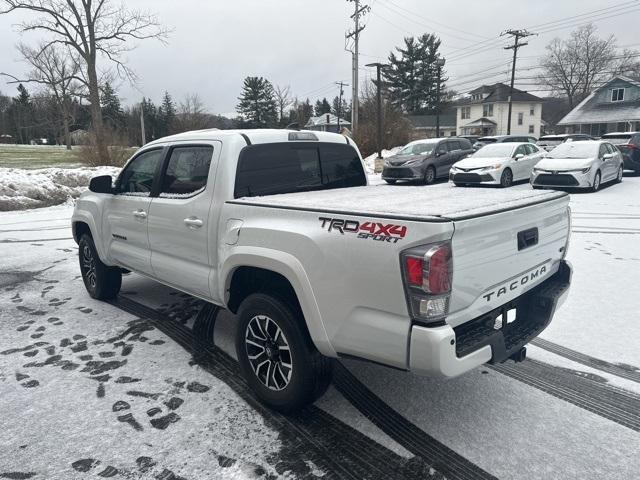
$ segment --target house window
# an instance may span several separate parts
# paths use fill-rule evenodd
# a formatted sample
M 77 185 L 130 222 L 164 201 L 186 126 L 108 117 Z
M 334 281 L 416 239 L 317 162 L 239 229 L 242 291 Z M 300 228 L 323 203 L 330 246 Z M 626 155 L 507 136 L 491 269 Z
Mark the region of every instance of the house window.
M 461 119 L 470 119 L 470 114 L 471 108 L 469 107 L 462 107 L 461 110 Z
M 535 114 L 535 105 L 530 105 L 530 110 L 529 108 L 530 116 L 534 116 Z
M 523 125 L 523 120 L 524 114 L 521 112 L 519 112 L 518 115 L 518 125 Z
M 529 125 L 529 128 L 528 133 L 530 134 L 534 134 L 535 130 L 534 125 Z
M 487 104 L 483 105 L 483 117 L 489 117 L 493 116 L 493 104 Z
M 625 89 L 623 88 L 616 88 L 611 90 L 611 101 L 614 102 L 620 102 L 624 100 L 624 95 Z

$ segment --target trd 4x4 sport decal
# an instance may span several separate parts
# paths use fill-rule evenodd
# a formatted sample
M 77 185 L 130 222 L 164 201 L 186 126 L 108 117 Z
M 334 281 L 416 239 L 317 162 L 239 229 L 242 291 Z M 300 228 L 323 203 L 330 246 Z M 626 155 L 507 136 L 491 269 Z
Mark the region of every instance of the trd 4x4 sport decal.
M 348 220 L 336 218 L 320 217 L 321 227 L 329 232 L 336 231 L 343 235 L 347 233 L 352 234 L 357 234 L 357 238 L 366 239 L 371 239 L 377 241 L 396 243 L 406 236 L 407 230 L 406 226 L 367 221 L 363 223 L 355 220 Z

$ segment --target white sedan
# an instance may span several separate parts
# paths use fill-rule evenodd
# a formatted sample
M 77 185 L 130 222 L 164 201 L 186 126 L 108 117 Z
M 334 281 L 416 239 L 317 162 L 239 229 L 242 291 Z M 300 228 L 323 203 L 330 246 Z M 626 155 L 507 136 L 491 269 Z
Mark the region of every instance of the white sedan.
M 532 143 L 497 143 L 486 145 L 472 155 L 454 164 L 450 171 L 450 179 L 457 186 L 463 186 L 474 184 L 499 185 L 503 187 L 510 187 L 514 181 L 529 179 L 533 168 L 543 157 L 544 152 Z
M 621 152 L 613 145 L 605 141 L 575 141 L 570 143 L 563 143 L 547 154 L 547 158 L 539 162 L 533 171 L 530 180 L 533 188 L 551 187 L 556 188 L 568 187 L 577 188 L 587 188 L 593 191 L 597 191 L 603 183 L 611 181 L 621 182 L 623 175 L 623 158 Z

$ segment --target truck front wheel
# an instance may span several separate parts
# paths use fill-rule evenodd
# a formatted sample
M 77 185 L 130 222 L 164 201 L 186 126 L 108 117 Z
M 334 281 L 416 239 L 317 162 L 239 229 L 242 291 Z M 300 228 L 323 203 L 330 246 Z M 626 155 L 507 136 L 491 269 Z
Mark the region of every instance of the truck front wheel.
M 121 289 L 122 273 L 118 267 L 109 267 L 102 262 L 99 257 L 94 243 L 91 236 L 83 234 L 79 242 L 79 261 L 82 277 L 87 291 L 91 297 L 100 300 L 114 299 Z
M 241 370 L 250 387 L 261 401 L 276 410 L 283 412 L 295 411 L 313 402 L 325 392 L 331 380 L 332 368 L 332 360 L 320 354 L 313 345 L 305 328 L 298 308 L 293 307 L 290 303 L 268 294 L 255 293 L 248 296 L 239 307 L 236 337 L 236 351 Z

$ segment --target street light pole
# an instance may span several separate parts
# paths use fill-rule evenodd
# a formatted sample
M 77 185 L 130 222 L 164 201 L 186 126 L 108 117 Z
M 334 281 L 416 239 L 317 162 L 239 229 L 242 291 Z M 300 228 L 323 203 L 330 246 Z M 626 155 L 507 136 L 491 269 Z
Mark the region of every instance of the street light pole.
M 381 88 L 381 70 L 385 65 L 381 63 L 373 63 L 365 65 L 368 67 L 376 67 L 377 89 L 377 142 L 378 158 L 382 158 L 382 111 Z
M 445 63 L 445 58 L 439 58 L 436 60 L 437 70 L 436 100 L 436 138 L 440 138 L 440 92 L 441 82 L 442 68 Z

